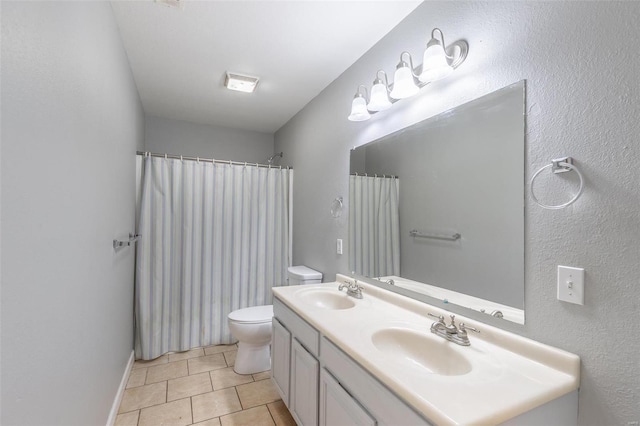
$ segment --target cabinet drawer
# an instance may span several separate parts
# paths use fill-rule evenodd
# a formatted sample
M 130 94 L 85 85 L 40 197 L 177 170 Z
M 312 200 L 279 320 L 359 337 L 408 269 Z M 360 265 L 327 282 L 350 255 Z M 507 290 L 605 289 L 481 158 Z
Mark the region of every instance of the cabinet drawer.
M 274 315 L 280 323 L 284 325 L 299 342 L 313 355 L 318 357 L 319 351 L 319 343 L 320 337 L 319 332 L 276 298 L 274 298 L 273 303 L 274 311 Z
M 323 366 L 337 378 L 341 386 L 353 396 L 377 421 L 379 425 L 430 425 L 427 421 L 371 375 L 352 359 L 326 338 L 322 336 L 321 343 L 321 349 Z

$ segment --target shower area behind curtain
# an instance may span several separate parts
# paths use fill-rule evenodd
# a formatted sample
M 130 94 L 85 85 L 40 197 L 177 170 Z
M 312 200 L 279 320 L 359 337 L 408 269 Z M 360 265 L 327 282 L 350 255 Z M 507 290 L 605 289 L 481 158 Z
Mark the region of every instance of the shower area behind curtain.
M 136 333 L 135 350 L 137 359 L 153 359 L 167 352 L 188 350 L 189 348 L 234 342 L 227 325 L 227 314 L 242 307 L 271 304 L 271 287 L 286 285 L 287 268 L 290 264 L 290 188 L 293 170 L 204 161 L 195 161 L 158 157 L 147 155 L 140 166 L 141 187 L 138 233 L 142 235 L 137 248 L 136 269 Z
M 398 177 L 350 175 L 349 184 L 349 269 L 357 274 L 372 277 L 400 275 L 400 241 L 399 218 L 399 181 Z

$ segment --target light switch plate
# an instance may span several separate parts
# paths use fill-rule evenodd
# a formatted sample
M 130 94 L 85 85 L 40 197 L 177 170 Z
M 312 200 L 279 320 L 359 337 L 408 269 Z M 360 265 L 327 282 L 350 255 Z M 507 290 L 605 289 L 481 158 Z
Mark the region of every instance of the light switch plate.
M 584 305 L 584 279 L 585 273 L 584 268 L 578 268 L 559 265 L 557 273 L 557 299 L 563 301 L 580 305 Z
M 342 239 L 337 239 L 337 244 L 336 248 L 337 250 L 337 254 L 343 255 L 343 243 Z

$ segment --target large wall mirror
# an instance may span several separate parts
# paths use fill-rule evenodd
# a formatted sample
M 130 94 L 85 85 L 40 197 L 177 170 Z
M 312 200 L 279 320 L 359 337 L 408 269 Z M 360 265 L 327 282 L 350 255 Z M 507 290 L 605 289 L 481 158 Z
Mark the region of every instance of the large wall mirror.
M 517 323 L 524 323 L 524 180 L 525 82 L 521 81 L 353 150 L 350 159 L 349 267 L 355 274 L 385 282 L 385 288 L 400 289 L 403 294 L 423 295 Z

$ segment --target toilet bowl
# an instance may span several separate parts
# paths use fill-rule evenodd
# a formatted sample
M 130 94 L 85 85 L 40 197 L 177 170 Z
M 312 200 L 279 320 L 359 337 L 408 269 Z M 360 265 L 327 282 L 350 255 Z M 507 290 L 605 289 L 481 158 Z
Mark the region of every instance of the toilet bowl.
M 241 309 L 231 312 L 228 316 L 229 327 L 232 335 L 238 340 L 238 349 L 234 365 L 234 371 L 239 374 L 253 374 L 271 369 L 270 350 L 273 309 L 273 305 L 266 305 Z
M 235 310 L 228 315 L 229 328 L 234 338 L 238 340 L 238 349 L 234 365 L 234 371 L 239 374 L 253 374 L 271 369 L 270 348 L 272 329 L 273 305 L 263 305 Z M 320 283 L 322 279 L 322 273 L 304 266 L 293 266 L 288 268 L 288 275 L 289 285 Z

